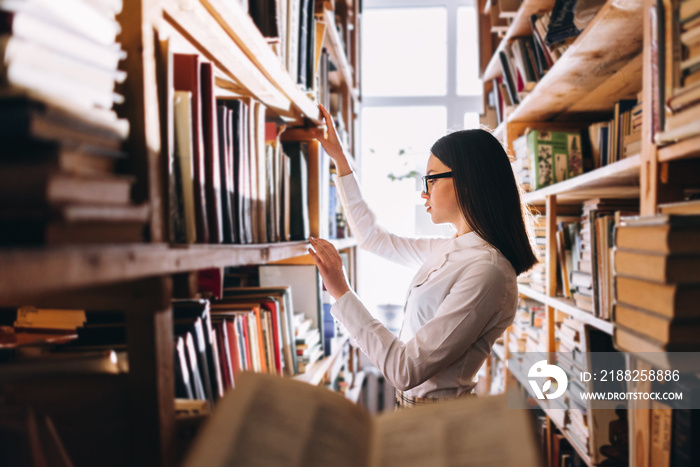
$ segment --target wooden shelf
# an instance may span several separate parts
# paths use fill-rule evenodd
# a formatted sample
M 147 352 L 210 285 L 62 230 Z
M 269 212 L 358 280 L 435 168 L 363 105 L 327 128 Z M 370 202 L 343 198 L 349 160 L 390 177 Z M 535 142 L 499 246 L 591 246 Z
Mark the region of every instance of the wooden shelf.
M 596 16 L 565 53 L 552 67 L 509 116 L 508 121 L 528 122 L 549 120 L 566 113 L 572 116 L 594 112 L 609 112 L 613 101 L 634 96 L 641 89 L 642 47 L 642 0 L 633 0 L 622 9 L 611 0 L 601 8 Z M 495 78 L 501 68 L 497 53 L 504 47 L 505 39 L 499 46 L 483 75 L 484 80 Z M 523 35 L 532 33 L 524 26 L 518 26 Z M 529 4 L 524 3 L 521 10 Z M 513 34 L 506 37 L 517 37 Z
M 166 21 L 183 36 L 202 54 L 230 78 L 255 97 L 281 115 L 298 120 L 305 117 L 317 122 L 318 114 L 316 103 L 305 94 L 293 80 L 278 57 L 272 50 L 247 13 L 242 10 L 238 4 L 221 0 L 202 0 L 189 2 L 187 6 L 173 2 L 165 2 L 163 6 Z
M 542 121 L 551 119 L 564 113 L 585 99 L 588 105 L 598 110 L 598 107 L 611 109 L 612 102 L 605 91 L 593 92 L 604 83 L 606 88 L 615 89 L 621 86 L 625 87 L 624 79 L 634 79 L 633 87 L 637 90 L 641 89 L 641 75 L 630 76 L 633 66 L 624 72 L 617 74 L 635 60 L 640 60 L 637 66 L 641 66 L 641 54 L 643 41 L 642 12 L 643 0 L 632 0 L 626 3 L 624 9 L 618 6 L 614 0 L 609 0 L 600 10 L 596 16 L 565 53 L 551 68 L 509 117 L 509 121 Z M 600 101 L 592 101 L 595 95 Z
M 527 297 L 540 302 L 546 304 L 549 298 L 544 294 L 533 289 L 523 284 L 518 284 L 518 289 L 519 293 Z
M 0 305 L 14 306 L 23 298 L 40 294 L 139 279 L 149 277 L 166 275 L 208 268 L 253 264 L 262 264 L 308 254 L 308 242 L 300 241 L 269 244 L 243 245 L 208 245 L 202 244 L 169 246 L 164 244 L 101 245 L 27 249 L 16 249 L 0 250 Z M 340 249 L 356 246 L 356 241 L 351 238 L 331 242 Z
M 551 11 L 555 2 L 554 0 L 524 0 L 517 12 L 510 26 L 506 32 L 497 49 L 483 73 L 482 80 L 489 80 L 494 78 L 501 74 L 498 53 L 510 39 L 530 35 L 532 31 L 530 20 L 531 15 L 537 13 Z M 490 1 L 485 3 L 490 6 Z
M 294 376 L 294 379 L 314 385 L 319 385 L 323 380 L 325 375 L 341 354 L 342 354 L 345 343 L 349 340 L 349 336 L 344 336 L 339 338 L 335 338 L 336 342 L 336 347 L 332 354 L 310 365 L 305 373 Z
M 658 158 L 659 162 L 668 162 L 681 159 L 700 157 L 700 135 L 685 140 L 659 149 L 658 152 Z
M 579 309 L 575 306 L 574 301 L 561 297 L 549 297 L 526 286 L 519 284 L 518 288 L 520 293 L 527 297 L 542 303 L 548 305 L 557 310 L 565 313 L 582 322 L 598 329 L 612 336 L 614 327 L 613 323 L 599 318 L 584 310 Z
M 600 197 L 634 198 L 639 196 L 639 178 L 641 162 L 641 155 L 635 155 L 624 159 L 568 180 L 525 194 L 524 201 L 531 204 L 544 202 L 547 196 L 557 195 L 557 201 L 570 202 L 582 202 L 589 198 Z
M 334 62 L 338 68 L 345 84 L 355 98 L 356 96 L 355 87 L 353 77 L 353 71 L 343 48 L 343 42 L 337 29 L 333 11 L 326 9 L 324 12 L 324 20 L 326 24 L 326 37 L 330 54 Z
M 560 297 L 551 297 L 548 301 L 549 305 L 556 309 L 565 313 L 582 322 L 598 329 L 610 335 L 612 335 L 614 327 L 613 323 L 599 318 L 584 310 L 582 310 L 576 307 L 573 300 Z

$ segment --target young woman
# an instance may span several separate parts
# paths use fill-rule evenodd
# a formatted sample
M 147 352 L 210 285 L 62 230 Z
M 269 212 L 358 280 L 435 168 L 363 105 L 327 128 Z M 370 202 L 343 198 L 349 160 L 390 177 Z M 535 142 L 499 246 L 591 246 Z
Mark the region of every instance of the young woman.
M 519 190 L 503 146 L 489 132 L 482 130 L 465 130 L 452 133 L 439 139 L 432 147 L 423 184 L 422 198 L 434 224 L 451 223 L 458 230 L 453 238 L 409 238 L 393 235 L 377 224 L 375 216 L 363 199 L 328 112 L 319 106 L 327 128 L 327 137 L 323 129 L 316 130 L 316 136 L 337 167 L 336 185 L 349 223 L 360 247 L 398 263 L 419 268 L 409 290 L 405 306 L 404 322 L 398 338 L 370 314 L 357 296 L 350 289 L 343 271 L 341 258 L 333 246 L 325 240 L 312 238 L 310 252 L 330 293 L 336 300 L 331 312 L 344 325 L 363 351 L 397 390 L 398 406 L 410 406 L 471 394 L 476 384 L 476 374 L 490 352 L 495 341 L 513 321 L 518 299 L 516 276 L 532 267 L 536 261 L 526 230 Z

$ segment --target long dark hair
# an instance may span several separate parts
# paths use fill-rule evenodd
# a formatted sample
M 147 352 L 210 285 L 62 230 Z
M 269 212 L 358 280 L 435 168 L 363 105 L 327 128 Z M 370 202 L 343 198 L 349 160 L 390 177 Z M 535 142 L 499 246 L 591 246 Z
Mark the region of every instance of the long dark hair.
M 474 232 L 502 253 L 510 262 L 518 275 L 530 269 L 537 261 L 532 249 L 532 244 L 526 228 L 526 209 L 521 202 L 521 191 L 516 181 L 507 155 L 501 143 L 488 131 L 481 129 L 471 129 L 451 133 L 437 140 L 431 148 L 431 153 L 452 170 L 457 200 L 465 220 Z

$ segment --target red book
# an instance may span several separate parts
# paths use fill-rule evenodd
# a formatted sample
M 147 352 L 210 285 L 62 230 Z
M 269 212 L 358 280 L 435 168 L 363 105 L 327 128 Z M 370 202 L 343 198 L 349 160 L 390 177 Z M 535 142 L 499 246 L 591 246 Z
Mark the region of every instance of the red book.
M 174 72 L 174 90 L 191 92 L 193 164 L 192 170 L 195 205 L 195 213 L 198 243 L 209 243 L 209 226 L 207 218 L 207 208 L 205 187 L 206 185 L 202 117 L 202 109 L 200 96 L 201 78 L 201 69 L 198 54 L 173 54 Z

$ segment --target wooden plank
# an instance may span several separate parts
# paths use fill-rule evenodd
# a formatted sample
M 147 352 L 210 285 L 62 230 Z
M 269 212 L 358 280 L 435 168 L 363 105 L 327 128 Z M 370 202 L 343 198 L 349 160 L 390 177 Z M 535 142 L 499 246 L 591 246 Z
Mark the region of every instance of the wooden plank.
M 0 306 L 17 306 L 45 294 L 138 279 L 153 276 L 159 276 L 214 267 L 259 264 L 307 254 L 308 242 L 285 242 L 274 244 L 250 245 L 196 245 L 168 247 L 164 244 L 152 245 L 148 244 L 68 247 L 57 248 L 8 250 L 0 252 Z
M 326 41 L 331 56 L 334 62 L 337 66 L 343 79 L 348 89 L 355 89 L 355 84 L 353 78 L 353 70 L 343 49 L 343 43 L 337 30 L 334 14 L 328 10 L 324 10 L 324 20 L 326 23 Z
M 148 302 L 141 306 L 126 310 L 127 342 L 129 357 L 129 391 L 132 426 L 133 452 L 135 465 L 151 466 L 155 465 L 174 466 L 176 453 L 174 390 L 173 332 L 172 311 L 169 305 L 154 310 Z M 169 301 L 171 294 L 171 281 L 167 278 L 163 278 L 150 288 L 149 294 L 160 298 L 165 302 Z
M 640 53 L 583 99 L 575 103 L 567 110 L 567 114 L 589 113 L 596 112 L 611 112 L 613 103 L 621 99 L 636 99 L 637 95 L 642 87 L 642 77 L 643 53 Z
M 639 178 L 641 157 L 637 155 L 623 159 L 619 161 L 559 183 L 525 194 L 524 201 L 531 204 L 544 200 L 546 196 L 555 194 L 565 201 L 584 200 L 590 197 L 601 196 L 632 197 L 639 196 Z
M 700 156 L 700 135 L 682 141 L 678 143 L 658 149 L 658 160 L 660 163 L 689 158 L 695 158 Z
M 125 96 L 125 103 L 117 107 L 117 114 L 128 119 L 130 126 L 129 137 L 125 145 L 132 171 L 136 177 L 136 183 L 133 189 L 133 196 L 135 203 L 148 202 L 151 208 L 151 216 L 149 226 L 149 236 L 151 241 L 160 242 L 164 240 L 164 214 L 161 194 L 163 185 L 162 174 L 163 161 L 160 149 L 161 145 L 155 54 L 155 37 L 153 25 L 160 15 L 160 2 L 156 0 L 137 0 L 127 3 L 117 18 L 121 26 L 119 40 L 128 57 L 119 66 L 128 73 L 128 79 L 117 89 Z
M 591 23 L 540 81 L 532 92 L 527 96 L 510 116 L 511 121 L 527 121 L 548 120 L 566 112 L 570 107 L 583 99 L 588 99 L 589 94 L 641 53 L 643 44 L 642 25 L 642 0 L 629 0 L 622 6 L 611 0 L 601 8 Z
M 548 298 L 556 296 L 557 276 L 557 247 L 556 243 L 557 223 L 556 213 L 557 203 L 557 199 L 556 195 L 551 195 L 546 197 L 546 210 L 547 214 L 546 221 L 546 255 L 545 259 L 546 269 L 546 293 Z M 547 328 L 547 352 L 555 352 L 555 329 L 554 308 L 547 303 L 545 308 Z
M 512 18 L 516 17 L 520 4 L 520 0 L 498 0 L 499 12 L 499 18 Z
M 169 24 L 198 49 L 205 58 L 213 63 L 248 91 L 251 96 L 282 113 L 290 112 L 291 101 L 285 96 L 273 85 L 220 25 L 199 2 L 193 2 L 188 9 L 176 3 L 164 2 L 164 17 Z
M 528 36 L 532 34 L 532 29 L 530 23 L 530 18 L 533 14 L 550 11 L 554 7 L 555 0 L 524 0 L 495 53 L 493 54 L 484 71 L 482 80 L 490 80 L 501 74 L 500 63 L 497 52 L 503 50 L 503 46 L 513 38 Z M 487 0 L 486 5 L 491 3 Z
M 305 94 L 293 80 L 285 68 L 280 59 L 270 48 L 266 41 L 247 13 L 243 11 L 238 3 L 224 0 L 201 0 L 203 4 L 226 32 L 258 67 L 265 76 L 290 100 L 296 117 L 310 119 L 314 121 L 318 121 L 318 110 L 315 102 Z

